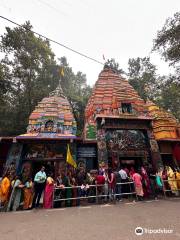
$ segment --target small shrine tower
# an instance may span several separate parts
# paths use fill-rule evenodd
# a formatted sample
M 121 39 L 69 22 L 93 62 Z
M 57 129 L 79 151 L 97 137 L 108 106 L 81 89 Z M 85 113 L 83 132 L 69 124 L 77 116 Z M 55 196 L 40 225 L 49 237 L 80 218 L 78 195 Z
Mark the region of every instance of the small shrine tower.
M 76 131 L 77 129 L 76 122 L 73 115 L 71 106 L 70 105 L 67 99 L 64 95 L 62 89 L 60 85 L 58 85 L 58 86 L 54 91 L 50 93 L 48 97 L 43 98 L 38 104 L 35 109 L 31 114 L 29 118 L 29 124 L 27 130 L 27 134 L 22 135 L 20 136 L 43 137 L 52 137 L 54 138 L 72 136 L 76 136 Z

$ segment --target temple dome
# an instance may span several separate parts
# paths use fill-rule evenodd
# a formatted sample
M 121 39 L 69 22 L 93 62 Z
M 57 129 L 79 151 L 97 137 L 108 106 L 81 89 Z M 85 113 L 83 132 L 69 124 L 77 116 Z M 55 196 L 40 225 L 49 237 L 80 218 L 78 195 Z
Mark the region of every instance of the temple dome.
M 35 109 L 31 114 L 29 118 L 29 124 L 27 130 L 27 134 L 24 135 L 30 135 L 40 137 L 44 137 L 49 136 L 57 137 L 69 135 L 76 135 L 76 128 L 77 130 L 76 123 L 72 111 L 72 109 L 68 100 L 64 95 L 62 89 L 60 85 L 58 85 L 58 86 L 54 91 L 49 94 L 49 97 L 46 97 L 41 100 L 35 108 Z

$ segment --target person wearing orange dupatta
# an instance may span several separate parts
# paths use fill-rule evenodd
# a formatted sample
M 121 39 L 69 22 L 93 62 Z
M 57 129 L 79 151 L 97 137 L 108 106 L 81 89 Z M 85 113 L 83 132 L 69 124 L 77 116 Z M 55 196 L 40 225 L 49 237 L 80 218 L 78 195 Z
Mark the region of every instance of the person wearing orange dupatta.
M 10 193 L 11 183 L 9 177 L 9 175 L 7 174 L 5 174 L 1 182 L 0 183 L 0 201 L 3 206 L 5 206 L 8 202 Z
M 25 187 L 23 189 L 23 200 L 24 198 L 23 205 L 23 209 L 26 210 L 30 209 L 32 207 L 33 193 L 33 184 L 31 179 L 28 179 L 25 184 Z
M 44 196 L 43 207 L 46 209 L 52 208 L 53 206 L 53 200 L 54 184 L 54 179 L 52 177 L 53 175 L 52 172 L 48 178 L 47 177 L 46 184 L 44 192 Z

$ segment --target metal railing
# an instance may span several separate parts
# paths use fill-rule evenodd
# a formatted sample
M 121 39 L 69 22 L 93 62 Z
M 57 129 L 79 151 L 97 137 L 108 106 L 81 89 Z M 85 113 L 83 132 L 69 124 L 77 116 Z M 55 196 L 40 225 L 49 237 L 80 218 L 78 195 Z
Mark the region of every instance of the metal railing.
M 162 179 L 163 188 L 163 192 L 166 199 L 167 195 L 166 193 L 169 192 L 178 192 L 176 193 L 180 192 L 180 189 L 176 188 L 178 189 L 171 189 L 171 187 L 169 183 L 169 182 L 180 182 L 180 180 L 176 179 L 170 179 L 164 180 Z M 168 185 L 169 189 L 166 189 L 165 183 L 168 183 Z
M 95 202 L 98 203 L 100 198 L 107 198 L 111 199 L 116 200 L 118 196 L 121 197 L 131 195 L 129 196 L 135 195 L 136 199 L 137 198 L 136 193 L 134 190 L 135 189 L 134 182 L 132 181 L 128 182 L 118 183 L 117 182 L 111 194 L 109 191 L 110 189 L 108 184 L 98 185 L 100 184 L 88 185 L 84 185 L 86 190 L 82 189 L 82 186 L 72 186 L 60 188 L 61 187 L 56 187 L 54 188 L 53 199 L 53 207 L 55 202 L 69 201 L 74 200 L 80 201 L 82 199 L 95 199 Z M 77 197 L 65 197 L 61 198 L 60 195 L 60 194 L 56 196 L 56 191 L 58 190 L 64 192 L 63 195 L 65 195 L 65 191 L 67 190 L 70 189 L 73 191 L 73 189 L 77 189 Z M 129 191 L 127 192 L 122 192 L 122 186 L 124 185 L 129 185 Z M 121 193 L 116 193 L 116 188 L 119 184 L 121 187 Z M 92 191 L 91 193 L 88 191 L 93 190 L 94 190 L 95 195 L 92 195 Z M 108 194 L 104 194 L 105 190 L 106 187 L 106 192 L 108 188 Z M 82 195 L 82 191 L 84 190 L 83 194 Z M 84 194 L 86 196 L 81 196 Z

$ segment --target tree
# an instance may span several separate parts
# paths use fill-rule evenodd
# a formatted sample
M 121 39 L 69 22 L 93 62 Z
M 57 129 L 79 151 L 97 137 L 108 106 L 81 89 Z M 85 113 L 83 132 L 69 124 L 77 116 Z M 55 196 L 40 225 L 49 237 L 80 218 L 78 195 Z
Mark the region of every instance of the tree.
M 153 50 L 157 50 L 161 53 L 165 60 L 170 62 L 170 64 L 175 65 L 173 64 L 179 63 L 180 59 L 180 12 L 176 12 L 178 13 L 175 13 L 173 18 L 168 18 L 165 23 L 165 24 L 162 29 L 163 30 L 158 31 L 156 39 L 155 38 L 154 43 Z
M 32 29 L 30 22 L 26 22 L 23 26 L 12 28 L 6 27 L 6 33 L 1 37 L 0 48 L 4 56 L 0 63 L 0 86 L 2 87 L 0 91 L 0 123 L 2 123 L 0 129 L 0 135 L 17 135 L 26 132 L 26 128 L 28 124 L 28 120 L 29 116 L 39 101 L 48 96 L 51 91 L 55 90 L 60 80 L 60 70 L 62 66 L 65 72 L 65 76 L 61 78 L 62 87 L 71 104 L 76 119 L 78 124 L 78 133 L 81 134 L 83 127 L 84 110 L 89 95 L 92 89 L 86 84 L 86 76 L 81 72 L 75 74 L 70 66 L 69 66 L 65 57 L 61 58 L 59 65 L 55 60 L 55 56 L 51 49 L 49 42 L 37 36 L 31 31 Z
M 7 93 L 10 92 L 11 88 L 11 84 L 9 80 L 10 78 L 10 71 L 8 67 L 5 64 L 1 63 L 0 64 L 0 133 L 2 132 L 4 127 L 6 127 L 6 126 L 9 121 L 7 114 L 7 109 L 10 109 L 6 107 L 10 106 L 9 105 L 9 100 L 7 96 Z M 7 119 L 6 123 L 5 121 L 4 123 L 4 119 Z
M 166 76 L 162 82 L 161 80 L 160 87 L 160 92 L 159 96 L 156 100 L 156 103 L 161 107 L 172 113 L 176 118 L 180 120 L 180 83 L 178 79 L 173 75 L 169 75 L 171 76 Z
M 124 74 L 124 71 L 119 67 L 119 63 L 116 62 L 114 58 L 109 59 L 111 60 L 108 59 L 104 65 L 104 68 L 108 68 L 112 69 L 115 73 L 120 74 Z
M 61 80 L 61 84 L 65 94 L 69 100 L 73 110 L 78 126 L 78 133 L 81 134 L 83 127 L 84 111 L 89 95 L 91 91 L 91 87 L 86 84 L 86 75 L 81 72 L 75 74 L 69 66 L 65 57 L 61 58 L 59 65 L 55 60 L 55 56 L 50 47 L 49 42 L 37 36 L 31 31 L 32 29 L 30 22 L 26 22 L 23 26 L 12 28 L 6 27 L 6 33 L 1 38 L 0 47 L 3 54 L 4 52 L 4 57 L 0 63 L 0 84 L 1 88 L 0 93 L 0 104 L 1 124 L 0 135 L 17 135 L 26 131 L 29 116 L 34 109 L 38 102 L 56 88 L 59 82 L 61 67 L 64 67 L 65 75 Z
M 10 83 L 9 79 L 10 77 L 10 73 L 9 69 L 5 64 L 1 63 L 0 64 L 0 99 L 4 98 L 3 97 L 3 94 L 4 96 L 7 92 L 9 88 L 10 90 Z
M 168 18 L 165 23 L 163 27 L 160 31 L 158 31 L 156 39 L 154 41 L 153 51 L 159 51 L 165 60 L 169 62 L 171 66 L 175 67 L 175 71 L 173 75 L 171 73 L 170 75 L 165 77 L 163 81 L 161 82 L 160 87 L 161 92 L 159 96 L 157 102 L 158 100 L 159 105 L 170 111 L 175 115 L 177 119 L 180 119 L 180 64 L 179 66 L 180 60 L 180 12 L 178 12 L 174 14 L 173 18 Z
M 0 48 L 5 57 L 1 60 L 1 64 L 7 69 L 6 73 L 9 73 L 9 81 L 5 75 L 2 77 L 5 87 L 10 83 L 11 88 L 6 91 L 5 96 L 8 101 L 8 104 L 6 100 L 6 106 L 4 113 L 1 117 L 2 121 L 5 123 L 0 135 L 4 134 L 15 135 L 26 131 L 26 127 L 28 122 L 28 118 L 38 101 L 39 101 L 48 94 L 54 84 L 53 82 L 58 81 L 56 72 L 54 68 L 57 68 L 53 53 L 50 47 L 49 42 L 37 36 L 31 31 L 32 27 L 29 21 L 24 24 L 20 27 L 16 27 L 12 29 L 6 26 L 6 33 L 1 36 Z
M 149 57 L 139 58 L 140 57 L 136 58 L 129 59 L 128 64 L 129 65 L 128 70 L 127 77 L 128 75 L 129 82 L 143 99 L 145 100 L 149 99 L 153 100 L 156 96 L 158 90 L 156 85 L 157 79 L 156 70 L 156 66 L 151 63 Z
M 86 82 L 86 75 L 81 72 L 80 71 L 75 74 L 72 70 L 72 69 L 67 62 L 67 58 L 63 57 L 59 59 L 60 63 L 60 68 L 63 67 L 64 71 L 64 77 L 61 78 L 61 85 L 65 95 L 66 95 L 71 105 L 77 123 L 77 127 L 78 129 L 77 134 L 80 136 L 82 132 L 84 124 L 84 112 L 86 105 L 91 93 L 92 89 Z

